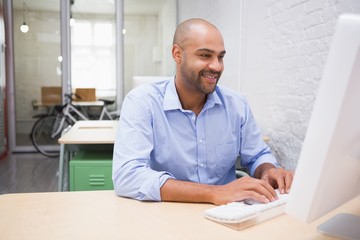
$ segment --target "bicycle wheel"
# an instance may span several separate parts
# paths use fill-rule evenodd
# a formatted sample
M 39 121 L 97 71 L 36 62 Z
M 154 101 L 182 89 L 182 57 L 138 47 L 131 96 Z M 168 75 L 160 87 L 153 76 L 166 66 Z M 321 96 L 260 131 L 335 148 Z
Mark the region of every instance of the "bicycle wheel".
M 60 145 L 58 144 L 58 140 L 61 135 L 62 130 L 54 137 L 51 136 L 54 128 L 57 123 L 57 116 L 46 116 L 39 119 L 34 125 L 31 132 L 31 139 L 34 146 L 40 153 L 46 156 L 51 157 L 55 157 L 59 156 L 60 152 Z M 64 129 L 69 125 L 65 122 L 63 129 Z

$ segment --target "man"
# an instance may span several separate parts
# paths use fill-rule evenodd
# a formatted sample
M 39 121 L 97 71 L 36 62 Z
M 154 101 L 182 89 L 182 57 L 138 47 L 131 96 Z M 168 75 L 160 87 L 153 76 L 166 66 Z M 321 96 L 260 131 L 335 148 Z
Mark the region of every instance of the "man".
M 145 201 L 207 202 L 218 205 L 240 200 L 249 199 L 265 203 L 276 200 L 277 196 L 274 188 L 279 188 L 281 193 L 289 192 L 293 176 L 291 172 L 279 168 L 267 145 L 263 141 L 260 131 L 256 124 L 246 100 L 236 92 L 216 85 L 224 69 L 223 59 L 226 53 L 222 36 L 217 27 L 202 19 L 189 19 L 180 24 L 176 30 L 173 42 L 172 55 L 176 65 L 176 74 L 174 79 L 142 86 L 131 91 L 124 100 L 122 109 L 117 137 L 114 147 L 113 168 L 113 178 L 115 190 L 118 195 Z M 235 161 L 240 155 L 242 166 L 248 168 L 252 177 L 235 178 Z

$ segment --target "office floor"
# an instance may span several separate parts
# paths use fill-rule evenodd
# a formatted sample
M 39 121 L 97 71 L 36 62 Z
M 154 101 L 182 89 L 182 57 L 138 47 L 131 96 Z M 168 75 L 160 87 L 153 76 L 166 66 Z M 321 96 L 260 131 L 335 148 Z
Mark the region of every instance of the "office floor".
M 0 194 L 9 193 L 39 192 L 52 192 L 57 191 L 58 185 L 58 169 L 59 163 L 58 158 L 49 158 L 37 153 L 18 153 L 16 154 L 9 154 L 6 159 L 0 160 Z

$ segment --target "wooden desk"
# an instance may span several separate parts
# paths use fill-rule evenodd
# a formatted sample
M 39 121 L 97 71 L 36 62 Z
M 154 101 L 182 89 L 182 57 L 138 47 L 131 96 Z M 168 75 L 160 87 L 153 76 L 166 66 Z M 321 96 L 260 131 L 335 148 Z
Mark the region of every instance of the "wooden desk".
M 201 204 L 141 202 L 129 199 L 117 197 L 113 191 L 89 191 L 83 192 L 28 193 L 0 195 L 0 239 L 8 240 L 13 239 L 34 239 L 38 240 L 47 239 L 55 240 L 90 239 L 129 239 L 190 240 L 194 239 L 201 240 L 264 239 L 268 240 L 295 239 L 333 239 L 316 232 L 316 226 L 338 212 L 347 212 L 360 214 L 360 197 L 356 198 L 322 218 L 309 225 L 301 222 L 288 215 L 283 215 L 241 231 L 237 231 L 208 220 L 203 217 L 204 210 L 214 206 L 207 204 Z
M 90 120 L 88 121 L 77 121 L 71 129 L 61 137 L 58 141 L 61 145 L 60 146 L 59 169 L 59 175 L 58 190 L 62 192 L 63 186 L 63 174 L 64 164 L 66 156 L 65 151 L 72 152 L 78 151 L 82 147 L 86 149 L 86 146 L 90 145 L 91 150 L 104 148 L 104 146 L 109 145 L 111 149 L 115 140 L 118 123 L 118 120 Z

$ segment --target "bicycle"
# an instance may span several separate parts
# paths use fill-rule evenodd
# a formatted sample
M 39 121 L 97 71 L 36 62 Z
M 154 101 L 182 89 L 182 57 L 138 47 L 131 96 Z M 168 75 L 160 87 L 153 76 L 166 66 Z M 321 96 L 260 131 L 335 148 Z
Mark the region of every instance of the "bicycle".
M 58 140 L 65 129 L 68 129 L 68 127 L 73 125 L 76 121 L 81 120 L 90 120 L 77 108 L 79 107 L 72 103 L 72 95 L 65 94 L 66 102 L 64 105 L 58 105 L 54 107 L 53 111 L 47 114 L 35 116 L 39 118 L 35 123 L 31 131 L 30 136 L 32 142 L 37 151 L 46 156 L 51 157 L 55 157 L 59 156 L 60 152 L 60 147 L 58 144 Z M 114 101 L 102 99 L 99 99 L 99 101 L 103 101 L 103 105 L 99 120 L 104 120 L 106 116 L 110 120 L 114 120 L 118 118 L 117 111 L 109 112 L 107 106 L 114 103 Z M 78 96 L 75 97 L 79 98 Z
M 103 103 L 102 111 L 101 112 L 98 120 L 117 120 L 119 117 L 120 116 L 119 111 L 115 110 L 116 111 L 109 111 L 107 106 L 111 105 L 116 101 L 112 100 L 102 99 L 98 99 L 98 101 L 102 101 Z

